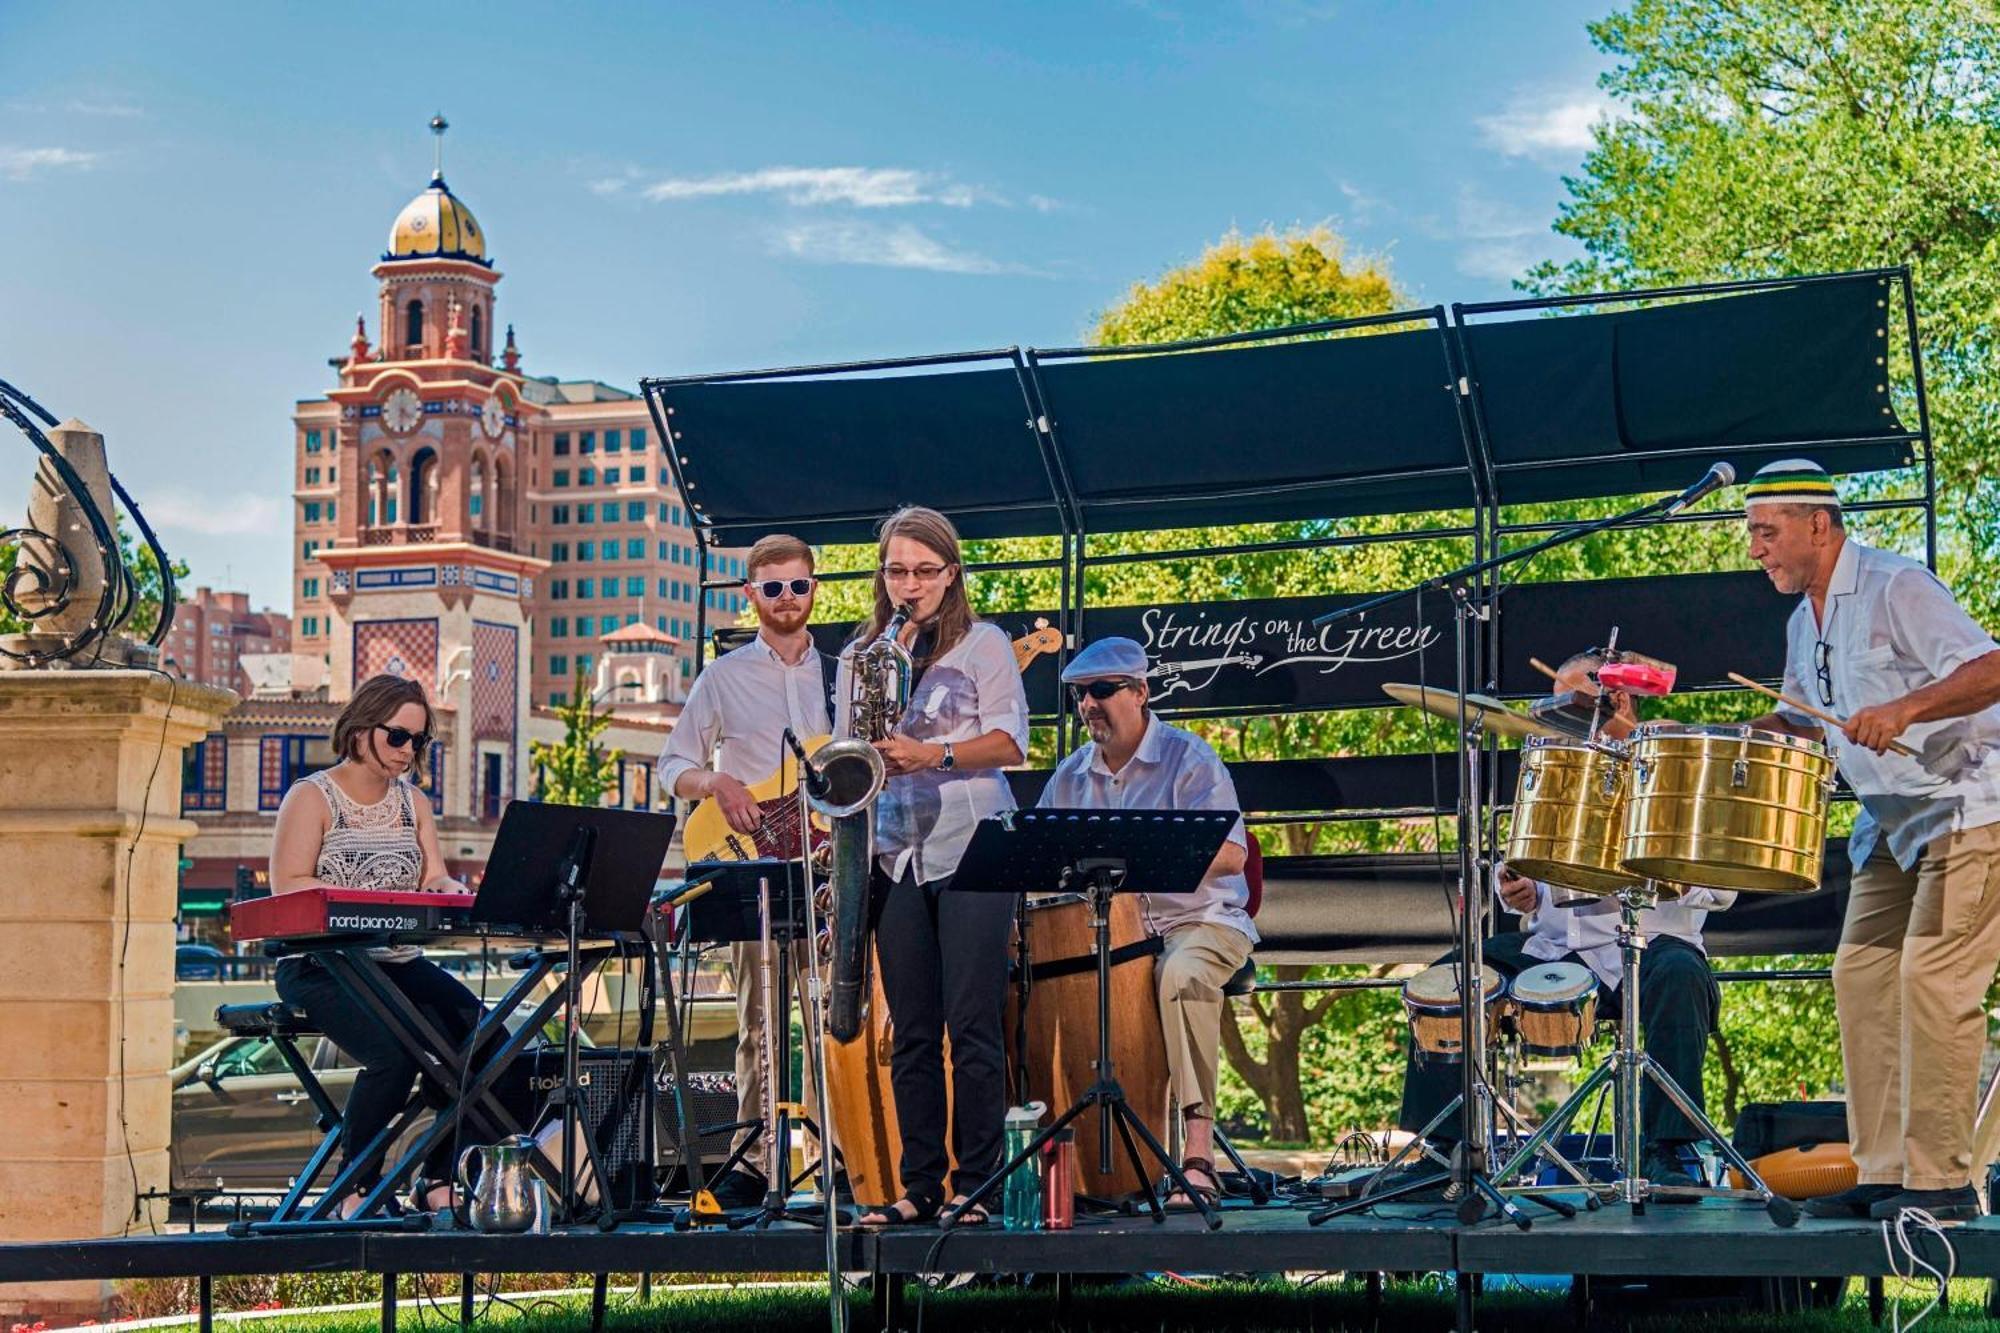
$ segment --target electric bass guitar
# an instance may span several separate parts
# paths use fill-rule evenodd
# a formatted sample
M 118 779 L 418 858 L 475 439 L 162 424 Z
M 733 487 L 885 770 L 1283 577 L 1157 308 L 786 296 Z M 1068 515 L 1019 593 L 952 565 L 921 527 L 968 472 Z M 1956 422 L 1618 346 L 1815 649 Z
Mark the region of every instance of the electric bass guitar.
M 796 858 L 801 854 L 798 834 L 797 767 L 786 763 L 762 780 L 746 787 L 760 811 L 760 826 L 754 834 L 744 834 L 732 829 L 715 798 L 704 799 L 690 813 L 682 829 L 686 862 L 750 859 L 760 857 Z M 1038 618 L 1035 629 L 1011 643 L 1017 666 L 1023 672 L 1040 654 L 1056 652 L 1062 645 L 1061 631 Z M 810 846 L 816 850 L 827 834 L 823 822 L 815 814 Z M 823 734 L 802 742 L 809 756 L 833 738 Z

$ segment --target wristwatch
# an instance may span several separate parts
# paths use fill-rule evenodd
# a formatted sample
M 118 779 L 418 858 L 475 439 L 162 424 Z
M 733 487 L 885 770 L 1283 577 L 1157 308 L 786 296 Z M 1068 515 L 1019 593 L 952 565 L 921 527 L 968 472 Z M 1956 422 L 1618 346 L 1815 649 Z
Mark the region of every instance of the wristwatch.
M 937 767 L 943 771 L 950 771 L 955 769 L 956 764 L 954 751 L 952 743 L 946 742 L 942 745 L 943 755 Z

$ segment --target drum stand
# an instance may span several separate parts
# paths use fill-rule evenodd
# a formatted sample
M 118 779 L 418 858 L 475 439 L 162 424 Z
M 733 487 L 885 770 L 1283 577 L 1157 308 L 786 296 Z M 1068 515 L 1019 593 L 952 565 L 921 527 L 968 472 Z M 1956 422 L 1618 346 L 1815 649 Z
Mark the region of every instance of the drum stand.
M 1617 1154 L 1622 1180 L 1610 1186 L 1592 1186 L 1631 1206 L 1634 1216 L 1643 1214 L 1647 1199 L 1656 1193 L 1691 1194 L 1729 1198 L 1760 1199 L 1774 1224 L 1789 1229 L 1799 1217 L 1793 1203 L 1775 1193 L 1666 1071 L 1644 1051 L 1639 1042 L 1639 964 L 1648 941 L 1640 924 L 1640 912 L 1657 900 L 1657 888 L 1650 882 L 1622 889 L 1616 895 L 1621 905 L 1619 947 L 1621 956 L 1620 1029 L 1615 1049 L 1499 1171 L 1503 1178 L 1517 1170 L 1545 1148 L 1607 1083 L 1614 1084 Z M 1747 1190 L 1654 1185 L 1643 1177 L 1643 1136 L 1640 1119 L 1642 1087 L 1647 1079 L 1707 1138 L 1751 1185 Z

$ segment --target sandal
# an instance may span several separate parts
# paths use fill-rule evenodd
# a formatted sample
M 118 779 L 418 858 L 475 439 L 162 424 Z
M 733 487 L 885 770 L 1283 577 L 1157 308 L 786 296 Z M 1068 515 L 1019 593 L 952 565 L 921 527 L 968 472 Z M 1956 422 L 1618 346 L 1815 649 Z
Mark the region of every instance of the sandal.
M 1209 1158 L 1191 1157 L 1182 1161 L 1181 1172 L 1188 1182 L 1188 1194 L 1184 1194 L 1177 1188 L 1162 1202 L 1165 1211 L 1184 1212 L 1199 1212 L 1203 1203 L 1210 1209 L 1217 1208 L 1220 1200 L 1220 1182 L 1214 1162 Z M 1200 1172 L 1210 1183 L 1205 1185 L 1196 1182 L 1194 1172 Z
M 891 1204 L 867 1210 L 856 1217 L 854 1224 L 858 1229 L 877 1230 L 898 1227 L 925 1225 L 935 1221 L 940 1205 L 933 1199 L 906 1196 Z M 913 1211 L 905 1212 L 903 1205 L 908 1205 Z
M 984 1227 L 990 1220 L 990 1213 L 983 1203 L 974 1204 L 968 1208 L 964 1205 L 970 1195 L 959 1195 L 943 1210 L 945 1215 L 942 1224 L 948 1227 Z

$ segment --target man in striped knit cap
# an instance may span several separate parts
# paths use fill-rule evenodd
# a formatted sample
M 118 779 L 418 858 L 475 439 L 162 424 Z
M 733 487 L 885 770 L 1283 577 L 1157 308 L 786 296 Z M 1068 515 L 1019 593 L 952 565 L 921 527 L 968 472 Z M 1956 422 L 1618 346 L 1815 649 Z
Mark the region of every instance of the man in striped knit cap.
M 1848 538 L 1835 485 L 1817 463 L 1793 459 L 1766 465 L 1744 488 L 1749 552 L 1780 592 L 1802 596 L 1787 626 L 1785 694 L 1847 720 L 1834 729 L 1786 706 L 1754 724 L 1826 741 L 1862 806 L 1851 837 L 1852 887 L 1833 972 L 1848 1097 L 1848 1127 L 1860 1183 L 1851 1190 L 1804 1205 L 1815 1216 L 1892 1218 L 1903 1208 L 1922 1208 L 1944 1221 L 1976 1217 L 1972 1146 L 1977 1083 L 1987 1035 L 1983 999 L 2000 961 L 2000 648 L 1924 565 Z M 1899 737 L 1918 757 L 1889 750 Z

